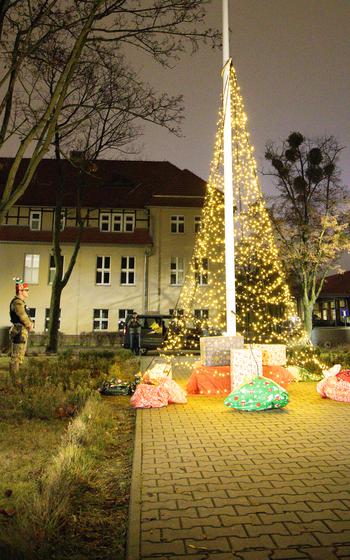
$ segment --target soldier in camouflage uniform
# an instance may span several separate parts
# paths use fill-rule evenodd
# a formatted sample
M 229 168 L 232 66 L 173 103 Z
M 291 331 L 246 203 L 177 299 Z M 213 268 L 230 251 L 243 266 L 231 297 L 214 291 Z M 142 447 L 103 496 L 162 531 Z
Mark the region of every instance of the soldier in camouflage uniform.
M 18 278 L 16 278 L 16 296 L 10 301 L 10 319 L 13 324 L 9 333 L 11 345 L 11 355 L 9 368 L 11 377 L 14 378 L 17 376 L 21 362 L 23 363 L 28 341 L 28 332 L 33 329 L 33 324 L 29 316 L 25 301 L 29 294 L 28 285 Z

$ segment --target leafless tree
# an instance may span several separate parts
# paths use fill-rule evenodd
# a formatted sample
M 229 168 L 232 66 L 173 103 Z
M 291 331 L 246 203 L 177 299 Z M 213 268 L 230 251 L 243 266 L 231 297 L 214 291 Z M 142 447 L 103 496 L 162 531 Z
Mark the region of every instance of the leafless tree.
M 169 65 L 181 55 L 189 46 L 195 51 L 200 41 L 210 41 L 213 46 L 221 40 L 217 31 L 203 28 L 206 0 L 9 0 L 5 0 L 0 7 L 0 37 L 3 68 L 0 72 L 0 86 L 3 93 L 0 99 L 0 150 L 12 135 L 20 133 L 19 144 L 1 190 L 0 211 L 0 224 L 8 211 L 26 190 L 40 162 L 49 150 L 55 136 L 58 121 L 65 104 L 70 85 L 76 75 L 80 60 L 89 58 L 90 54 L 100 52 L 105 45 L 112 45 L 111 57 L 119 58 L 122 48 L 142 50 L 161 64 Z M 47 103 L 41 104 L 40 80 L 31 83 L 29 89 L 27 78 L 34 60 L 40 63 L 41 55 L 56 41 L 59 72 Z M 30 105 L 30 111 L 37 110 L 37 115 L 32 125 L 23 135 L 23 103 Z M 23 175 L 18 176 L 19 167 L 28 149 L 33 152 Z
M 71 276 L 79 252 L 81 237 L 87 213 L 84 209 L 84 190 L 86 178 L 91 174 L 98 178 L 98 158 L 107 150 L 124 151 L 124 146 L 139 137 L 139 123 L 145 120 L 166 127 L 174 133 L 178 131 L 177 126 L 181 118 L 182 97 L 171 98 L 166 93 L 157 96 L 150 86 L 143 84 L 127 66 L 124 57 L 115 58 L 111 56 L 110 47 L 104 47 L 100 52 L 91 54 L 89 58 L 80 60 L 74 77 L 70 84 L 57 122 L 53 145 L 57 168 L 57 185 L 53 235 L 53 253 L 55 264 L 55 273 L 52 286 L 47 351 L 57 352 L 61 294 Z M 39 60 L 35 60 L 26 86 L 29 90 L 31 83 L 41 81 L 40 100 L 33 109 L 30 105 L 21 108 L 26 114 L 26 121 L 22 128 L 25 136 L 28 128 L 32 127 L 42 111 L 41 105 L 48 102 L 60 73 L 60 67 L 62 56 L 58 54 L 57 46 L 54 42 Z M 76 213 L 78 228 L 71 257 L 64 273 L 61 245 L 61 220 L 64 193 L 74 188 L 76 196 Z M 79 179 L 75 185 L 67 185 L 61 159 L 68 159 L 71 165 L 76 168 L 76 174 Z
M 326 136 L 312 140 L 306 138 L 299 132 L 292 132 L 281 145 L 268 144 L 265 156 L 270 163 L 270 169 L 268 173 L 273 179 L 277 194 L 271 197 L 270 211 L 281 249 L 281 256 L 291 277 L 300 289 L 305 329 L 309 335 L 312 329 L 312 314 L 314 305 L 320 293 L 326 276 L 335 265 L 341 252 L 350 248 L 349 235 L 346 214 L 348 206 L 348 194 L 341 182 L 338 156 L 342 148 L 333 136 Z

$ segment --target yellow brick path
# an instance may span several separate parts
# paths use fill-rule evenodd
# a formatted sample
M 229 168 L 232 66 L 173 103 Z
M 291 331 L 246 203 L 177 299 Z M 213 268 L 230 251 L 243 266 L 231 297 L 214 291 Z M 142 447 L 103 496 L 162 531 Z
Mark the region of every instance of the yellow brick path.
M 170 405 L 166 409 L 138 410 L 127 560 L 173 559 L 208 560 L 327 560 L 350 559 L 350 405 L 322 399 L 316 392 L 314 383 L 294 383 L 290 388 L 290 404 L 283 410 L 260 412 L 238 412 L 225 409 L 222 398 L 191 396 L 187 405 Z M 181 371 L 174 379 L 184 383 L 187 376 Z

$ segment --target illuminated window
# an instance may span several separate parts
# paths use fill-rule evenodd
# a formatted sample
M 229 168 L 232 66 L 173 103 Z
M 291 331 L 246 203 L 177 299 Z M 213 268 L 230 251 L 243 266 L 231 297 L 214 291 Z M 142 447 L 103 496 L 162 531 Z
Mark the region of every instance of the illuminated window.
M 201 261 L 199 259 L 195 259 L 195 279 L 197 284 L 201 286 L 209 285 L 208 284 L 208 269 L 209 265 L 208 260 L 207 258 L 202 258 Z
M 37 231 L 41 230 L 41 221 L 42 215 L 41 211 L 30 210 L 29 224 L 30 230 L 35 231 Z
M 24 277 L 24 282 L 32 284 L 39 284 L 39 277 L 40 255 L 38 254 L 25 254 Z
M 194 219 L 194 232 L 197 233 L 200 231 L 201 221 L 201 216 L 195 216 Z
M 55 275 L 56 269 L 54 255 L 50 255 L 49 270 L 49 276 L 48 283 L 52 285 L 53 281 Z M 62 255 L 61 254 L 62 268 L 63 270 L 64 262 L 64 256 Z
M 185 230 L 184 225 L 184 216 L 180 215 L 175 215 L 171 216 L 171 233 L 184 233 Z
M 93 330 L 96 331 L 107 330 L 108 328 L 108 317 L 109 313 L 108 309 L 94 309 L 93 312 Z
M 96 285 L 110 285 L 111 268 L 110 264 L 111 260 L 109 256 L 97 256 L 96 261 Z
M 129 256 L 122 256 L 121 259 L 121 279 L 120 281 L 121 285 L 135 285 L 135 257 Z
M 176 286 L 182 285 L 184 281 L 184 258 L 182 257 L 171 257 L 170 266 L 170 284 Z

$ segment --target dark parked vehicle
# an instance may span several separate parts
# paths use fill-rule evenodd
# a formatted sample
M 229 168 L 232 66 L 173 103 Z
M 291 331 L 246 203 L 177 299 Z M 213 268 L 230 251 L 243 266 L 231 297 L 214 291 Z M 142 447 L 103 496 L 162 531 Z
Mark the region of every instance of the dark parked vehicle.
M 140 346 L 140 354 L 146 354 L 148 350 L 154 350 L 160 347 L 164 342 L 172 317 L 171 315 L 151 314 L 141 314 L 137 316 L 141 325 Z M 123 332 L 123 348 L 130 348 L 130 335 L 128 331 L 128 323 L 131 317 L 128 317 L 124 325 Z

